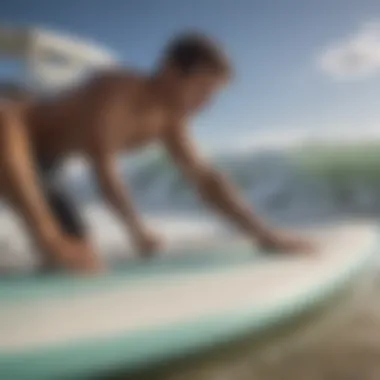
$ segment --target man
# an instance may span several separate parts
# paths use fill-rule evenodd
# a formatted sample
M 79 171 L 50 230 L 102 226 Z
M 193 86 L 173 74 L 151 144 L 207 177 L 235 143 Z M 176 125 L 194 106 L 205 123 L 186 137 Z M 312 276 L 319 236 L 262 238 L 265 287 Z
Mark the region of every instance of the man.
M 277 250 L 305 250 L 307 246 L 306 242 L 274 232 L 252 213 L 230 184 L 201 158 L 188 135 L 187 124 L 190 118 L 227 84 L 232 74 L 228 61 L 223 52 L 210 40 L 198 34 L 184 34 L 169 44 L 155 72 L 151 76 L 125 70 L 110 70 L 99 75 L 58 98 L 25 103 L 5 104 L 0 111 L 0 190 L 25 222 L 28 230 L 45 255 L 45 262 L 52 265 L 80 271 L 98 271 L 101 265 L 79 216 L 52 179 L 53 172 L 66 157 L 72 154 L 81 154 L 92 164 L 102 193 L 129 230 L 139 251 L 147 256 L 158 247 L 158 241 L 145 227 L 116 171 L 115 160 L 117 153 L 134 150 L 153 142 L 161 143 L 186 176 L 193 182 L 204 201 L 219 212 L 265 248 Z

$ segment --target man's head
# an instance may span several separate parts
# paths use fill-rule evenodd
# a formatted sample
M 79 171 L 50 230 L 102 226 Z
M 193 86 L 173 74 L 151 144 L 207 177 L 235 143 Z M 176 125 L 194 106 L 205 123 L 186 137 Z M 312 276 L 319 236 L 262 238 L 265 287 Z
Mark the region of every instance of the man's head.
M 227 83 L 231 76 L 231 70 L 230 65 L 223 51 L 210 39 L 202 35 L 194 33 L 188 33 L 175 38 L 167 47 L 165 51 L 161 68 L 171 82 L 174 86 L 176 93 L 176 99 L 180 102 L 181 106 L 190 111 L 196 110 L 204 106 L 219 89 Z

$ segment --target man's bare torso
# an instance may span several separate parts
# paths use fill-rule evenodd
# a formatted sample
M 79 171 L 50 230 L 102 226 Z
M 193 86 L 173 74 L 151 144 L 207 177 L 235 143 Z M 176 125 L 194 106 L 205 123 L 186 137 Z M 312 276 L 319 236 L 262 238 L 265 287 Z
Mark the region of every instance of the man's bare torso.
M 104 145 L 112 152 L 126 151 L 135 149 L 160 139 L 169 125 L 174 123 L 174 119 L 178 118 L 173 111 L 165 103 L 165 98 L 150 79 L 136 73 L 116 72 L 111 72 L 97 76 L 79 87 L 55 99 L 38 101 L 27 106 L 24 116 L 26 120 L 25 124 L 29 130 L 31 142 L 39 156 L 47 160 L 54 160 L 65 157 L 71 154 L 93 154 L 99 144 Z

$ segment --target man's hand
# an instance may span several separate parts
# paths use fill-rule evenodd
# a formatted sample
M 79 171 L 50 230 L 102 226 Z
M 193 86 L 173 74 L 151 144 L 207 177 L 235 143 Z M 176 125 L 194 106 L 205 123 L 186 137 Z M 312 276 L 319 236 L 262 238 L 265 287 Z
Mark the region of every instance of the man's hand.
M 249 206 L 240 196 L 237 191 L 229 181 L 222 175 L 211 167 L 202 158 L 199 154 L 193 143 L 187 134 L 183 126 L 174 126 L 168 133 L 164 140 L 167 150 L 177 164 L 188 179 L 194 183 L 202 199 L 218 211 L 236 225 L 242 231 L 249 234 L 253 238 L 265 249 L 269 250 L 295 252 L 311 252 L 313 247 L 312 244 L 302 239 L 278 232 L 271 231 L 259 217 L 251 210 Z
M 283 232 L 271 230 L 256 236 L 256 241 L 257 240 L 261 248 L 270 251 L 280 251 L 292 253 L 310 253 L 314 252 L 316 248 L 314 244 L 310 241 L 294 235 Z
M 141 229 L 136 232 L 133 236 L 134 241 L 137 248 L 141 257 L 149 258 L 153 256 L 156 252 L 162 248 L 162 242 L 160 238 L 156 235 L 150 231 L 146 229 Z
M 56 242 L 47 249 L 52 257 L 53 258 L 46 263 L 50 266 L 61 268 L 74 272 L 83 273 L 89 273 L 89 274 L 102 272 L 105 269 L 99 257 L 90 243 L 86 241 L 72 239 L 72 238 L 65 237 L 65 238 L 60 239 L 60 243 Z

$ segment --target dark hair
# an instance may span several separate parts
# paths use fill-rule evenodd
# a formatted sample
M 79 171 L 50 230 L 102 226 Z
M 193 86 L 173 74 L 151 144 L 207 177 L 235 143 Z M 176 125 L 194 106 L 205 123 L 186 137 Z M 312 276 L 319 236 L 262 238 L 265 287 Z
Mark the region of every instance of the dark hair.
M 164 63 L 172 66 L 180 70 L 181 73 L 185 75 L 192 73 L 198 69 L 203 68 L 213 71 L 222 76 L 230 77 L 231 72 L 231 68 L 228 60 L 223 51 L 216 43 L 207 37 L 199 33 L 187 33 L 178 36 L 169 43 L 164 53 Z

